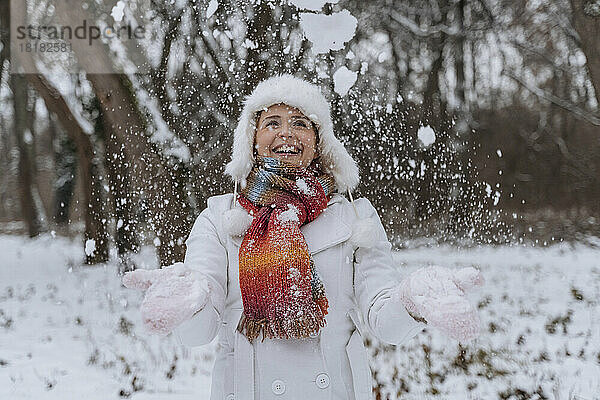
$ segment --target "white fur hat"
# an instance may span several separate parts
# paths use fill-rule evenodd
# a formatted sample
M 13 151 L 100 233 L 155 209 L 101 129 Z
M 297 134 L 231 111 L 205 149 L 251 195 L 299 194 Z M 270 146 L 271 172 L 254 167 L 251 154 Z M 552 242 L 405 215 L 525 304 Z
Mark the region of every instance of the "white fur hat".
M 321 92 L 318 86 L 288 74 L 284 74 L 272 77 L 258 84 L 252 93 L 245 99 L 244 106 L 234 133 L 234 141 L 231 161 L 226 165 L 225 172 L 244 187 L 246 178 L 255 162 L 253 149 L 255 134 L 256 113 L 267 108 L 272 105 L 281 103 L 297 108 L 319 127 L 319 140 L 318 147 L 321 157 L 321 163 L 326 172 L 334 176 L 338 190 L 343 191 L 355 189 L 359 182 L 359 174 L 358 167 L 343 145 L 334 135 L 329 103 Z

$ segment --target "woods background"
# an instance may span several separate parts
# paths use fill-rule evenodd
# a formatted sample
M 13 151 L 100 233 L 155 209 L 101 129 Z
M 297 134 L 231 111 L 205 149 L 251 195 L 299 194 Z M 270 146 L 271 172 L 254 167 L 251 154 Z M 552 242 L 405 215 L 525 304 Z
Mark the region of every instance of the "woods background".
M 60 73 L 37 63 L 38 74 L 11 73 L 10 25 L 16 18 L 8 0 L 0 0 L 2 47 L 0 54 L 0 232 L 25 233 L 32 237 L 44 232 L 62 235 L 82 235 L 88 264 L 107 261 L 111 243 L 115 244 L 124 269 L 134 268 L 128 255 L 144 243 L 155 243 L 163 266 L 183 258 L 185 240 L 195 218 L 211 195 L 232 191 L 232 182 L 223 175 L 242 101 L 258 82 L 276 73 L 289 72 L 318 82 L 331 100 L 336 133 L 360 164 L 362 182 L 354 196 L 367 196 L 376 206 L 397 246 L 418 239 L 479 242 L 537 241 L 540 245 L 599 233 L 600 195 L 600 2 L 580 0 L 538 1 L 466 0 L 446 1 L 344 0 L 321 9 L 327 16 L 346 8 L 359 22 L 354 36 L 342 50 L 315 55 L 299 24 L 299 9 L 285 1 L 219 1 L 217 10 L 207 19 L 208 1 L 148 1 L 146 12 L 151 12 L 152 43 L 147 43 L 147 73 L 86 74 L 86 63 L 124 64 L 128 56 L 113 49 L 89 58 L 89 48 L 72 48 L 83 69 L 78 73 Z M 55 1 L 45 17 L 59 16 L 66 26 L 87 18 L 81 1 Z M 342 97 L 334 89 L 333 74 L 344 65 L 359 76 L 348 94 Z M 416 138 L 419 127 L 432 126 L 437 139 L 427 147 Z

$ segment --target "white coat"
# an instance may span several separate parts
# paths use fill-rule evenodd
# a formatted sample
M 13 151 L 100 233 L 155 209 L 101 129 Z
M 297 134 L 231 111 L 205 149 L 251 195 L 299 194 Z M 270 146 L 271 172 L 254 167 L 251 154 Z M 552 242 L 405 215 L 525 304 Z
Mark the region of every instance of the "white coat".
M 223 213 L 231 207 L 233 194 L 228 194 L 211 197 L 206 208 L 197 219 L 187 240 L 186 265 L 207 275 L 211 289 L 210 301 L 203 310 L 177 328 L 174 333 L 182 345 L 197 346 L 209 343 L 218 335 L 218 347 L 211 385 L 211 400 L 276 400 L 304 398 L 314 400 L 369 400 L 372 395 L 371 373 L 361 333 L 366 330 L 382 341 L 398 345 L 404 343 L 422 330 L 425 324 L 415 321 L 393 293 L 399 281 L 391 254 L 391 247 L 376 211 L 367 199 L 362 198 L 354 201 L 360 218 L 371 218 L 376 227 L 376 239 L 370 248 L 355 247 L 350 239 L 357 217 L 352 205 L 344 196 L 336 193 L 328 203 L 328 207 L 313 221 L 301 227 L 317 271 L 322 279 L 329 304 L 326 325 L 317 336 L 305 339 L 258 339 L 251 343 L 237 329 L 243 309 L 238 277 L 238 254 L 242 238 L 229 236 L 223 228 Z

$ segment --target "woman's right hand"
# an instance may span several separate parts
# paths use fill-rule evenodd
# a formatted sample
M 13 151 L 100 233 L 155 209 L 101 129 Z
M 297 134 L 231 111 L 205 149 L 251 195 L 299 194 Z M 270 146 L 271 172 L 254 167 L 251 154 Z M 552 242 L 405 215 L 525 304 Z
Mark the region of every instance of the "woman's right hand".
M 423 318 L 428 324 L 437 328 L 447 336 L 462 342 L 466 342 L 479 336 L 480 330 L 480 322 L 478 313 L 465 296 L 465 292 L 484 284 L 484 279 L 479 270 L 469 267 L 456 270 L 438 266 L 430 266 L 417 269 L 401 282 L 396 293 L 400 298 L 406 309 L 413 318 L 419 320 Z
M 206 305 L 210 291 L 208 281 L 202 273 L 190 269 L 182 263 L 176 263 L 165 268 L 152 270 L 139 269 L 125 274 L 122 281 L 127 288 L 146 290 L 145 296 L 141 306 L 142 319 L 146 328 L 153 333 L 165 336 L 183 322 L 189 319 Z

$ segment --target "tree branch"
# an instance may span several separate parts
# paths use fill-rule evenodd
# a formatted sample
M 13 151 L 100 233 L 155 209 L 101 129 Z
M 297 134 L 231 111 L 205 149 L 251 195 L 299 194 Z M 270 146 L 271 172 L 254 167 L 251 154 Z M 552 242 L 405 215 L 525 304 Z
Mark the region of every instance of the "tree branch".
M 546 100 L 572 113 L 577 117 L 597 126 L 600 126 L 600 117 L 584 110 L 577 106 L 552 94 L 547 92 L 540 88 L 529 84 L 519 77 L 509 72 L 504 71 L 503 74 L 514 80 L 526 89 L 538 97 Z
M 432 26 L 431 25 L 428 29 L 424 29 L 420 27 L 413 21 L 401 14 L 394 10 L 391 10 L 390 17 L 395 21 L 410 31 L 417 36 L 422 37 L 427 37 L 439 34 L 444 33 L 449 36 L 454 36 L 461 33 L 455 29 L 447 26 L 443 24 L 439 24 Z

